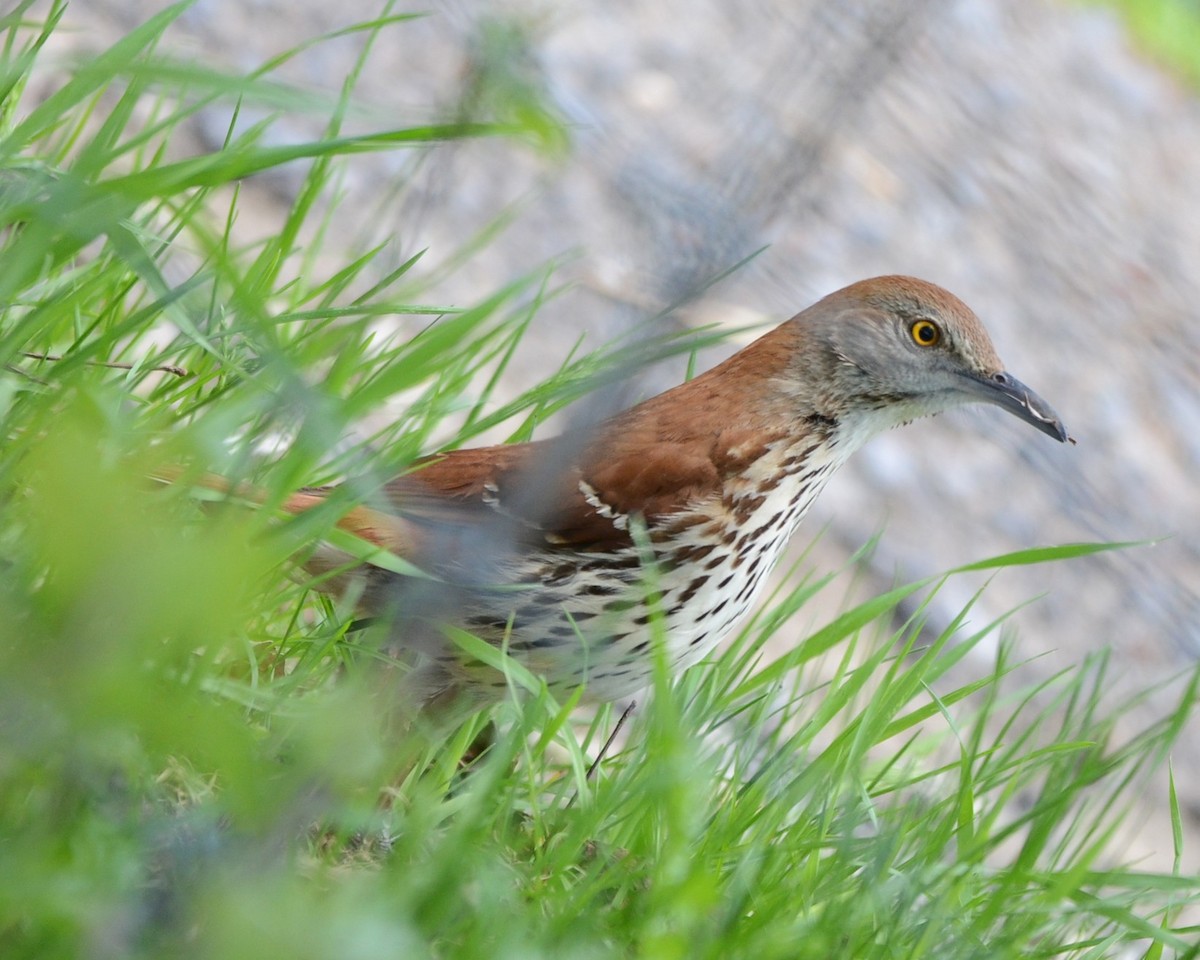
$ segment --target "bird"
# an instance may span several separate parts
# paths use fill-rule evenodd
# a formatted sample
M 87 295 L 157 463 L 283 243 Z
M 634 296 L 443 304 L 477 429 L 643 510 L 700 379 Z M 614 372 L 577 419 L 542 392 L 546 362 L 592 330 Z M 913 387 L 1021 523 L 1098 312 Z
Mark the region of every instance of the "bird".
M 1050 405 L 1004 369 L 981 321 L 963 301 L 933 283 L 900 275 L 858 281 L 817 301 L 706 372 L 582 430 L 522 443 L 449 450 L 424 457 L 361 503 L 342 510 L 335 523 L 344 531 L 419 568 L 412 576 L 329 543 L 317 544 L 301 565 L 318 589 L 335 594 L 354 589 L 358 612 L 386 623 L 389 646 L 410 661 L 409 688 L 419 707 L 482 706 L 504 697 L 511 686 L 500 661 L 478 658 L 453 637 L 461 630 L 502 651 L 561 696 L 581 687 L 589 700 L 603 702 L 631 697 L 653 683 L 657 642 L 673 675 L 706 657 L 756 604 L 773 569 L 821 489 L 854 452 L 876 434 L 966 403 L 992 403 L 1059 442 L 1073 441 Z M 302 514 L 345 492 L 331 486 L 300 489 L 282 504 L 286 513 Z

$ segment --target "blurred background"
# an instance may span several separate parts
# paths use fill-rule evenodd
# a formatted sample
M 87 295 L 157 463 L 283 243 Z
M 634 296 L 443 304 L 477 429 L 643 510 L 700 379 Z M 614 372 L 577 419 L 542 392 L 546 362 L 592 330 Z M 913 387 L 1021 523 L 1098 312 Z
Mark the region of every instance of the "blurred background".
M 366 156 L 347 169 L 334 228 L 347 251 L 389 239 L 393 265 L 421 252 L 438 302 L 467 305 L 517 275 L 559 261 L 552 283 L 567 287 L 544 305 L 509 377 L 541 376 L 576 346 L 595 347 L 638 325 L 770 325 L 853 279 L 904 272 L 942 284 L 971 304 L 988 326 L 1009 369 L 1057 406 L 1079 445 L 1061 446 L 994 410 L 967 410 L 882 438 L 863 451 L 820 498 L 800 539 L 821 534 L 811 562 L 832 569 L 880 530 L 879 546 L 844 589 L 860 593 L 1023 546 L 1092 539 L 1158 540 L 1154 545 L 995 576 L 971 620 L 978 625 L 1036 597 L 1012 617 L 1028 677 L 1051 674 L 1092 651 L 1111 647 L 1113 696 L 1128 695 L 1192 665 L 1200 649 L 1200 503 L 1200 332 L 1192 309 L 1200 293 L 1200 113 L 1185 61 L 1166 61 L 1113 7 L 1041 0 L 878 0 L 835 4 L 797 0 L 517 0 L 485 3 L 428 1 L 418 19 L 382 34 L 357 85 L 363 128 L 514 111 L 545 119 L 543 139 L 451 143 L 431 152 Z M 199 0 L 170 34 L 181 53 L 246 69 L 301 42 L 376 13 L 367 2 Z M 73 6 L 55 40 L 63 57 L 107 45 L 165 5 L 137 0 L 92 0 Z M 280 71 L 287 80 L 328 96 L 339 92 L 362 45 L 354 36 L 317 45 Z M 245 184 L 238 227 L 249 238 L 271 230 L 302 180 L 300 172 L 259 177 Z M 1200 730 L 1180 740 L 1174 771 L 1192 827 L 1200 822 Z M 228 113 L 201 114 L 179 152 L 220 147 Z M 645 374 L 626 401 L 679 382 L 683 361 Z M 940 597 L 946 619 L 960 610 L 979 583 L 960 577 Z M 499 231 L 442 284 L 437 272 L 489 228 Z M 1151 817 L 1146 852 L 1169 855 L 1169 822 Z M 304 118 L 283 118 L 268 135 L 308 137 Z M 754 253 L 752 260 L 714 284 L 712 280 Z M 1149 697 L 1144 717 L 1167 704 Z

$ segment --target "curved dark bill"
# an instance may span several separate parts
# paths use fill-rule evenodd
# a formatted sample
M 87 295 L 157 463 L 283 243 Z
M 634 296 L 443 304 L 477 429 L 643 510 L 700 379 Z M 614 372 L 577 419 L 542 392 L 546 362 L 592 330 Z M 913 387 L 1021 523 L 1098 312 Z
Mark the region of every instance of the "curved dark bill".
M 999 406 L 1062 443 L 1070 438 L 1058 415 L 1043 399 L 1014 377 L 1004 371 L 988 376 L 968 375 L 964 377 L 970 393 L 978 400 Z

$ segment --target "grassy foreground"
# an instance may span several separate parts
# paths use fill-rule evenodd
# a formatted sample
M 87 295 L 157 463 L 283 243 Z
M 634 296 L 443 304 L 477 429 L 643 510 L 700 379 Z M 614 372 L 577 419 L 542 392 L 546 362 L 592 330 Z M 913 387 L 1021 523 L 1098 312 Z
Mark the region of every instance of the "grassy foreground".
M 274 63 L 243 77 L 169 60 L 156 47 L 180 9 L 173 8 L 72 68 L 46 100 L 23 95 L 63 6 L 27 3 L 4 17 L 0 128 L 0 436 L 0 565 L 0 957 L 703 958 L 1197 956 L 1197 929 L 1179 926 L 1200 894 L 1197 878 L 1127 866 L 1114 837 L 1129 807 L 1161 768 L 1196 699 L 1196 678 L 1179 686 L 1162 722 L 1118 743 L 1122 707 L 1106 701 L 1103 654 L 1030 690 L 1000 684 L 1016 663 L 1005 639 L 989 673 L 953 682 L 949 672 L 1002 626 L 972 624 L 969 609 L 942 631 L 926 626 L 926 608 L 944 578 L 898 587 L 803 637 L 790 618 L 828 579 L 795 575 L 727 652 L 671 685 L 662 677 L 591 778 L 586 772 L 617 719 L 606 709 L 589 720 L 540 694 L 497 710 L 501 734 L 465 774 L 462 760 L 484 718 L 437 743 L 385 735 L 389 690 L 381 654 L 346 635 L 347 615 L 286 578 L 286 558 L 331 527 L 328 512 L 283 521 L 269 511 L 201 510 L 184 494 L 147 485 L 146 471 L 173 462 L 256 480 L 277 499 L 304 483 L 395 473 L 452 422 L 455 443 L 502 423 L 524 438 L 537 421 L 631 362 L 695 344 L 655 340 L 576 358 L 512 403 L 492 394 L 540 301 L 554 294 L 552 273 L 518 279 L 468 310 L 421 302 L 420 264 L 382 246 L 319 267 L 339 169 L 363 151 L 429 151 L 448 138 L 497 135 L 547 143 L 547 113 L 529 90 L 482 102 L 470 122 L 378 130 L 352 93 L 325 104 L 273 80 Z M 237 240 L 238 183 L 288 163 L 305 171 L 290 212 L 264 242 Z M 231 134 L 218 153 L 176 157 L 171 134 L 202 110 L 225 112 Z M 320 118 L 324 133 L 307 143 L 273 146 L 269 120 L 246 128 L 237 118 L 248 106 Z M 975 569 L 1064 560 L 1106 548 L 1079 544 L 982 561 Z M 376 33 L 406 28 L 400 17 L 358 25 L 366 58 Z M 363 418 L 389 402 L 398 413 L 386 429 L 364 435 Z M 1170 795 L 1178 859 L 1182 821 Z

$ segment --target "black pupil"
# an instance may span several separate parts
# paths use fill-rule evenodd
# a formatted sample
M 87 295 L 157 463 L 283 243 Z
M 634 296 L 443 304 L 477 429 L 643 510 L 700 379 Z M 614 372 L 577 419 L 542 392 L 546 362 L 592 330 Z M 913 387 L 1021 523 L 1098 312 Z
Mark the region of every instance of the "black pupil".
M 917 332 L 918 339 L 925 343 L 929 343 L 933 341 L 935 334 L 933 325 L 929 323 L 922 323 L 918 325 Z

